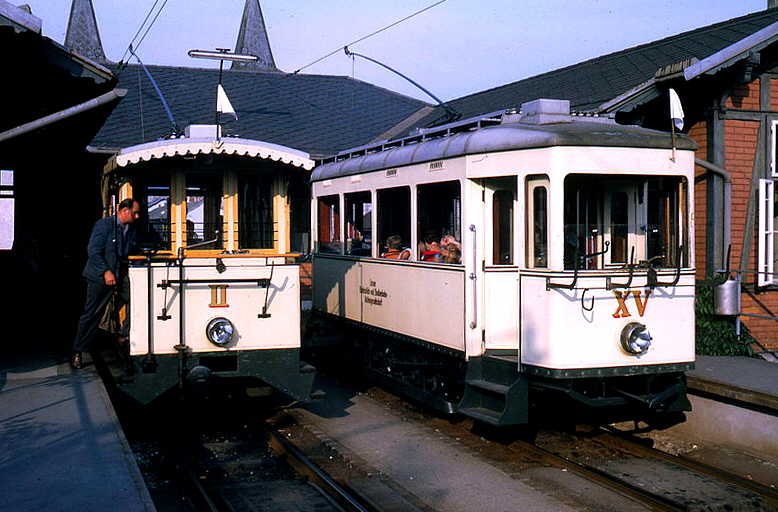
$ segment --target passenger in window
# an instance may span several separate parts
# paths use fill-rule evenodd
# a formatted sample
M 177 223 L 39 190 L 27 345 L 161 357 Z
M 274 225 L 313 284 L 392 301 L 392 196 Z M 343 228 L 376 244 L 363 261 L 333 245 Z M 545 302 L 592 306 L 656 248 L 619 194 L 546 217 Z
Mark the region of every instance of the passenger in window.
M 446 234 L 440 241 L 440 247 L 447 246 L 452 244 L 456 246 L 461 255 L 461 245 L 454 235 L 450 234 Z
M 402 238 L 396 234 L 388 237 L 386 242 L 387 250 L 382 256 L 383 258 L 407 260 L 411 257 L 411 250 L 402 247 Z
M 440 262 L 440 245 L 434 231 L 430 231 L 425 234 L 419 247 L 420 251 L 419 259 L 422 261 L 433 262 Z
M 347 252 L 348 255 L 359 256 L 370 256 L 370 245 L 364 241 L 361 237 L 354 237 L 351 241 L 351 248 Z
M 440 246 L 440 260 L 442 263 L 457 264 L 461 263 L 461 249 L 456 245 L 452 243 Z

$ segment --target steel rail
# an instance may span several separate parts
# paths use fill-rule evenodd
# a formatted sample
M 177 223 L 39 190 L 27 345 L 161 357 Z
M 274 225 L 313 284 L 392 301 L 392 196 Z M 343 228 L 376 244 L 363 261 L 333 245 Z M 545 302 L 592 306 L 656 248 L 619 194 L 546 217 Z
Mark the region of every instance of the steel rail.
M 300 474 L 306 477 L 348 512 L 375 512 L 370 509 L 366 508 L 356 500 L 340 485 L 305 456 L 302 452 L 268 424 L 264 424 L 264 428 L 269 438 L 268 445 L 276 452 L 285 456 L 289 464 Z
M 773 505 L 778 506 L 778 490 L 710 465 L 686 457 L 670 454 L 641 443 L 639 439 L 627 433 L 621 432 L 616 429 L 610 428 L 603 430 L 604 435 L 589 438 L 594 442 L 613 449 L 627 452 L 638 457 L 645 458 L 653 457 L 715 478 L 747 490 L 764 498 Z

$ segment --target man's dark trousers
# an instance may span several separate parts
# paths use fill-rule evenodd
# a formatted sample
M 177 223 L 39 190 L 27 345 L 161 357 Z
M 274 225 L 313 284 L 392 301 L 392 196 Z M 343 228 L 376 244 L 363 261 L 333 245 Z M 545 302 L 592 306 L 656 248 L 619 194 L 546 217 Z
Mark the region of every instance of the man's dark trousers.
M 90 351 L 94 337 L 99 327 L 100 320 L 114 291 L 117 291 L 126 304 L 129 304 L 129 279 L 125 276 L 121 282 L 121 289 L 92 281 L 87 279 L 86 301 L 83 312 L 79 320 L 76 341 L 73 348 L 75 352 L 86 352 Z M 129 314 L 121 326 L 120 336 L 128 337 L 127 329 L 129 325 Z

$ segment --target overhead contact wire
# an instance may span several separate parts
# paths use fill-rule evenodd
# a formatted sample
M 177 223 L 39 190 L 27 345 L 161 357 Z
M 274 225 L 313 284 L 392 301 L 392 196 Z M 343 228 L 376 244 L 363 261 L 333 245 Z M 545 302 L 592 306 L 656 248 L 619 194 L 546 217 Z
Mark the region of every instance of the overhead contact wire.
M 289 74 L 290 75 L 295 75 L 307 68 L 310 67 L 343 50 L 344 46 L 351 46 L 387 30 L 401 23 L 437 6 L 447 1 L 448 0 L 439 0 L 439 1 L 426 7 L 395 22 L 371 33 L 347 44 L 347 45 L 342 46 L 322 57 L 304 66 Z
M 125 51 L 120 62 L 120 71 L 126 66 L 123 62 L 128 53 L 135 55 L 134 52 L 140 46 L 152 27 L 156 22 L 169 0 L 165 0 L 159 8 L 151 21 L 136 44 L 134 44 L 136 40 L 151 16 L 160 0 L 155 0 L 154 4 L 141 25 Z

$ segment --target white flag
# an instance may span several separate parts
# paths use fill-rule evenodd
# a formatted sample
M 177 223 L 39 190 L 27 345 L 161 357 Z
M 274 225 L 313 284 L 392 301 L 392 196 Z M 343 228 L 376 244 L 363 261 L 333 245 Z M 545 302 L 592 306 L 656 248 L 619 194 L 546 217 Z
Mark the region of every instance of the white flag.
M 217 93 L 217 112 L 229 114 L 233 115 L 236 120 L 238 119 L 237 115 L 234 110 L 221 84 L 218 84 Z
M 670 116 L 673 123 L 678 130 L 682 130 L 684 125 L 684 114 L 680 100 L 675 90 L 671 88 L 669 90 L 670 112 Z

